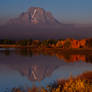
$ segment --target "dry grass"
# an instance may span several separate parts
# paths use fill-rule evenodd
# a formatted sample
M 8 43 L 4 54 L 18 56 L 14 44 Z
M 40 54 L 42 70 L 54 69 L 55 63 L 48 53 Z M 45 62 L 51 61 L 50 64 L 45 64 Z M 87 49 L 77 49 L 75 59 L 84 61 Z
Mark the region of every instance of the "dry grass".
M 92 92 L 92 82 L 91 82 L 87 80 L 81 80 L 80 78 L 76 79 L 71 78 L 67 80 L 62 80 L 57 82 L 57 84 L 54 84 L 47 87 L 47 89 L 43 88 L 38 88 L 36 87 L 30 88 L 29 87 L 27 91 L 22 91 L 18 88 L 19 89 L 13 89 L 13 91 L 11 92 Z M 57 86 L 52 86 L 55 85 Z

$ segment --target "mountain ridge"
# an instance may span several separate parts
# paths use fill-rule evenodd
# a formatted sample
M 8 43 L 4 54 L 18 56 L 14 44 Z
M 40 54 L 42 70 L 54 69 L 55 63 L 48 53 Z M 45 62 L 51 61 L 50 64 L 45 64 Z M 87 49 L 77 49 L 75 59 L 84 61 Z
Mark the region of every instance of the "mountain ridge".
M 27 11 L 20 14 L 17 18 L 11 19 L 10 19 L 8 23 L 11 24 L 28 24 L 26 25 L 33 24 L 38 24 L 51 25 L 57 25 L 61 24 L 58 20 L 53 17 L 52 13 L 47 11 L 42 8 L 38 7 L 30 7 Z

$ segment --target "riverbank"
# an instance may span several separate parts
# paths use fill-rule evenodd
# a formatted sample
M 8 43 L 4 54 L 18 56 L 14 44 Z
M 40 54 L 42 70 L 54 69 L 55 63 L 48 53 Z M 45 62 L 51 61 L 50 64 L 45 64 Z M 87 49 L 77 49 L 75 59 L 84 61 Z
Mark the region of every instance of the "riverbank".
M 41 48 L 43 47 L 39 48 L 37 46 L 37 48 L 29 46 L 25 46 L 13 45 L 5 45 L 1 44 L 0 47 L 1 48 L 13 48 L 26 49 L 31 49 L 31 51 L 36 51 L 40 52 L 45 51 L 56 53 L 59 52 L 57 53 L 61 53 L 74 54 L 78 54 L 76 53 L 81 54 L 92 54 L 92 48 Z

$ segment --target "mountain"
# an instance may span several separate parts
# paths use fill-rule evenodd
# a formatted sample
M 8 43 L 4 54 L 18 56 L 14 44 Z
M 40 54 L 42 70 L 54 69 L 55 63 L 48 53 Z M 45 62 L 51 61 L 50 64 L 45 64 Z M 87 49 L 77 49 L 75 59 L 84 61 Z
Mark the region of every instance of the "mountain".
M 31 38 L 35 40 L 39 40 L 56 39 L 60 39 L 71 38 L 78 39 L 87 38 L 91 38 L 92 36 L 92 26 L 79 25 L 77 24 L 78 25 L 72 24 L 67 24 L 61 23 L 57 20 L 55 19 L 51 13 L 46 11 L 42 8 L 36 7 L 32 7 L 30 8 L 26 11 L 27 12 L 22 13 L 17 17 L 9 20 L 5 25 L 0 26 L 0 39 L 11 39 L 18 40 L 29 39 Z
M 28 9 L 27 12 L 24 12 L 20 14 L 17 18 L 11 19 L 9 20 L 9 24 L 28 24 L 26 25 L 31 24 L 45 24 L 46 25 L 53 24 L 57 25 L 55 24 L 62 24 L 56 20 L 53 16 L 51 12 L 46 11 L 42 8 L 36 7 L 32 7 Z

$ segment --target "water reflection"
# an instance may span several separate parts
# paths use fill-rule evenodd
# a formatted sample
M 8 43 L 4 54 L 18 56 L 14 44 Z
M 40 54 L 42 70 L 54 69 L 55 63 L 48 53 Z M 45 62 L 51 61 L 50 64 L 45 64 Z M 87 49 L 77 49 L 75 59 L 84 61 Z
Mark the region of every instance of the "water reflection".
M 3 88 L 8 86 L 9 87 L 13 87 L 21 85 L 26 85 L 24 84 L 31 86 L 34 84 L 36 85 L 45 86 L 51 82 L 52 81 L 61 78 L 69 78 L 70 75 L 77 76 L 83 73 L 83 72 L 92 71 L 92 54 L 83 54 L 85 53 L 77 54 L 68 54 L 59 52 L 49 51 L 44 51 L 28 49 L 5 49 L 0 51 L 0 81 L 2 81 L 2 83 L 1 82 L 0 86 L 3 87 Z M 16 80 L 16 84 L 15 82 Z M 3 83 L 3 85 L 1 84 Z
M 83 53 L 79 54 L 81 53 L 73 54 L 74 53 L 70 54 L 64 53 L 60 52 L 62 53 L 58 52 L 50 51 L 46 51 L 42 50 L 44 51 L 37 50 L 33 49 L 35 50 L 29 49 L 14 49 L 16 50 L 12 49 L 11 50 L 9 49 L 5 49 L 1 51 L 0 52 L 0 53 L 6 55 L 7 56 L 11 54 L 9 53 L 13 53 L 12 52 L 17 55 L 24 56 L 28 56 L 26 57 L 30 56 L 30 57 L 34 56 L 38 56 L 42 55 L 47 56 L 55 56 L 60 60 L 64 60 L 66 62 L 78 62 L 82 61 L 92 63 L 92 53 L 86 54 Z

